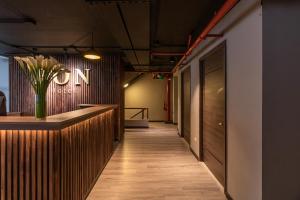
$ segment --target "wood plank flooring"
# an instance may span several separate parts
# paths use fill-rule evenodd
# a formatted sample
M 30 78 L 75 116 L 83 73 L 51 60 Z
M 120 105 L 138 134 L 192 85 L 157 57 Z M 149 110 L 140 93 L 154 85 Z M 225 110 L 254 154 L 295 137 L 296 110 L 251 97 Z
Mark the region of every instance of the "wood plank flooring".
M 216 182 L 211 176 L 205 167 L 195 159 L 182 138 L 177 135 L 177 131 L 175 126 L 161 123 L 150 123 L 150 129 L 127 129 L 126 131 L 124 143 L 117 148 L 113 156 L 102 173 L 90 194 L 87 200 L 169 200 L 225 200 L 226 198 Z

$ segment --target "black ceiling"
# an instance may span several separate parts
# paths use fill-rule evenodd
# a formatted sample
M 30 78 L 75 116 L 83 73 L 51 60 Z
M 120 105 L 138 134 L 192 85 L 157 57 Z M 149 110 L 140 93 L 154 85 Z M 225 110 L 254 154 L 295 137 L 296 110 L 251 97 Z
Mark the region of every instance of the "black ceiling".
M 190 34 L 194 40 L 197 36 L 224 2 L 224 0 L 126 0 L 121 1 L 113 0 L 108 1 L 96 0 L 0 0 L 0 54 L 5 55 L 23 53 L 76 53 L 86 51 L 91 45 L 91 33 L 94 32 L 94 45 L 99 51 L 106 52 L 122 52 L 124 61 L 128 66 L 132 65 L 137 70 L 170 71 L 174 66 L 176 62 L 170 62 L 170 60 L 176 61 L 180 59 L 180 55 L 156 55 L 162 53 L 182 53 L 187 49 L 188 37 Z

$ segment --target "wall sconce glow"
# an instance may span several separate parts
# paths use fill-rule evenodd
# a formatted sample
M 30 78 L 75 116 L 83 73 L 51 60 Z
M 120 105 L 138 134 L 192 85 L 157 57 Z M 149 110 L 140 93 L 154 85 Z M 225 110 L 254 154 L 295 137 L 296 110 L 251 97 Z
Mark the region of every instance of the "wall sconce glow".
M 127 83 L 122 87 L 127 88 L 129 85 L 129 83 Z

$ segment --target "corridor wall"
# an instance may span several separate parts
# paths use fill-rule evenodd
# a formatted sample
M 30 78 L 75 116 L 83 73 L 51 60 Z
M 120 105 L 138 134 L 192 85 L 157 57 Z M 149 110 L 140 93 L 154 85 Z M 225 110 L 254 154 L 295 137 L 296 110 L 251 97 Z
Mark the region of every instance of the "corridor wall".
M 259 0 L 250 0 L 248 1 L 240 1 L 211 32 L 214 33 L 224 33 L 224 36 L 218 39 L 208 39 L 201 44 L 192 54 L 187 60 L 186 66 L 191 66 L 191 148 L 199 158 L 200 152 L 200 107 L 200 81 L 199 62 L 201 58 L 220 44 L 225 41 L 226 42 L 227 66 L 227 106 L 227 125 L 226 129 L 227 133 L 227 192 L 233 199 L 254 200 L 262 200 L 262 95 L 262 8 Z M 179 113 L 179 128 L 181 122 Z M 181 102 L 177 110 L 180 111 Z

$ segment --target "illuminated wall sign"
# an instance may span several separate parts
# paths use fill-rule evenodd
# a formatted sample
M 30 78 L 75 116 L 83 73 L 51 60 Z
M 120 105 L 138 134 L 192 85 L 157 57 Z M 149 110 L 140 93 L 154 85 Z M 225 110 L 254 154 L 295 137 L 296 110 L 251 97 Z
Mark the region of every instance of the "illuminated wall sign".
M 79 69 L 75 69 L 75 85 L 80 85 L 79 78 L 80 78 L 88 85 L 89 85 L 90 69 L 84 69 L 85 73 L 84 73 Z M 59 85 L 64 85 L 68 83 L 70 79 L 70 73 L 68 72 L 69 73 L 64 73 L 64 77 L 60 82 L 57 77 L 55 77 L 54 82 Z
M 89 73 L 90 69 L 85 69 L 86 74 L 84 75 L 80 69 L 75 69 L 75 79 L 76 77 L 75 81 L 76 79 L 75 83 L 76 85 L 80 85 L 79 78 L 80 76 L 86 84 L 89 84 Z

